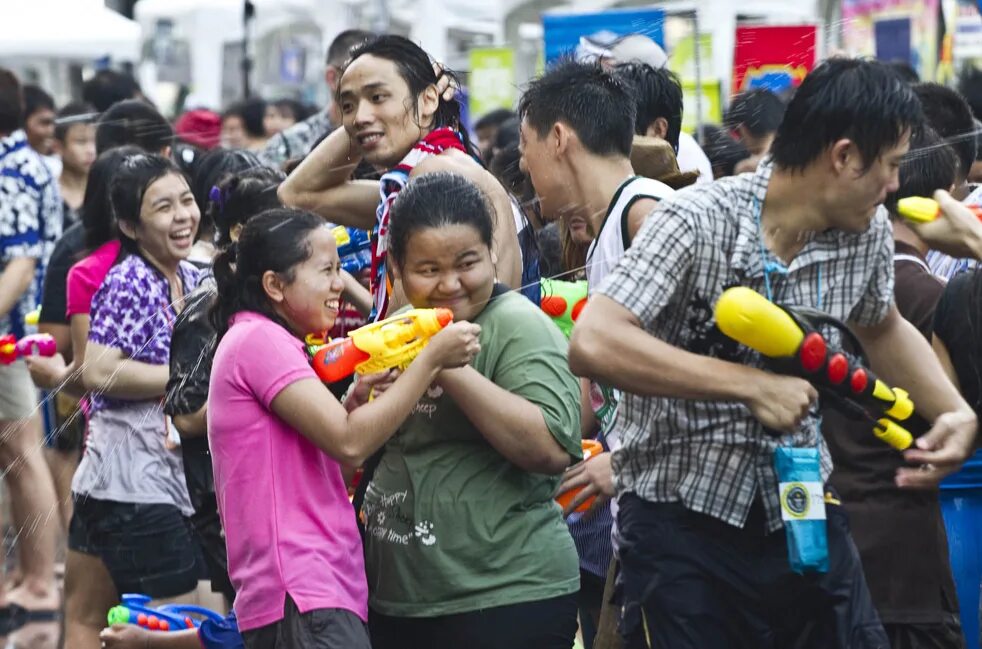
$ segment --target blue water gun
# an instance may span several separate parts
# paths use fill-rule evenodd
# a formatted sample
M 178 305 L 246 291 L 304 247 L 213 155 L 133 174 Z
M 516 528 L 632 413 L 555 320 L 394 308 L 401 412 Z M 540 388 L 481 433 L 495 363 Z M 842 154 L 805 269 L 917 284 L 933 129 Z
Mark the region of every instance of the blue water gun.
M 356 275 L 365 269 L 371 267 L 371 241 L 367 231 L 337 225 L 332 231 L 335 238 L 342 269 L 352 275 Z
M 121 604 L 110 609 L 107 616 L 109 625 L 120 624 L 131 624 L 155 631 L 178 631 L 198 628 L 203 620 L 211 620 L 220 623 L 224 618 L 220 614 L 200 606 L 171 604 L 154 608 L 149 606 L 151 597 L 140 594 L 123 594 Z

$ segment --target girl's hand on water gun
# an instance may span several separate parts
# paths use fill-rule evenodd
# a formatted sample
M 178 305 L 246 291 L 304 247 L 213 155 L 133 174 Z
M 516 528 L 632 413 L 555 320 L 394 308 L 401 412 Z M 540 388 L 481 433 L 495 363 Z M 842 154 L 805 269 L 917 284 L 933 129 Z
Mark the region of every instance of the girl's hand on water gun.
M 149 636 L 152 632 L 135 625 L 125 624 L 116 624 L 111 627 L 105 628 L 100 634 L 101 646 L 106 649 L 144 649 L 148 644 Z
M 420 358 L 425 357 L 427 362 L 436 369 L 456 368 L 468 365 L 480 350 L 479 336 L 481 329 L 480 325 L 464 321 L 452 323 L 433 336 L 429 343 L 420 354 Z
M 53 390 L 57 388 L 64 382 L 67 367 L 63 355 L 58 353 L 51 357 L 46 357 L 34 355 L 30 355 L 23 357 L 35 385 L 46 390 Z
M 564 518 L 572 513 L 583 503 L 592 497 L 597 496 L 588 511 L 588 515 L 604 505 L 615 495 L 610 452 L 604 452 L 579 462 L 566 470 L 557 491 L 557 495 L 582 486 L 582 490 L 578 492 L 563 510 Z
M 345 404 L 346 409 L 350 411 L 368 402 L 371 397 L 377 397 L 387 390 L 401 373 L 399 369 L 391 369 L 386 371 L 360 376 Z

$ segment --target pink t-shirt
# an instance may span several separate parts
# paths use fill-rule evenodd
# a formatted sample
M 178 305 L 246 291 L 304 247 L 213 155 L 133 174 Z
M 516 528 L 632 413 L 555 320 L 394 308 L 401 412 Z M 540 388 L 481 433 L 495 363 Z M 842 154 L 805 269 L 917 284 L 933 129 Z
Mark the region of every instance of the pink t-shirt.
M 72 266 L 67 277 L 67 289 L 66 296 L 67 302 L 66 315 L 69 319 L 76 314 L 89 315 L 91 310 L 91 302 L 94 295 L 100 287 L 120 252 L 120 243 L 117 239 L 103 244 L 89 255 Z
M 243 312 L 234 316 L 231 327 L 218 344 L 212 368 L 208 404 L 208 431 L 219 510 L 226 537 L 229 573 L 236 592 L 235 608 L 241 630 L 255 629 L 283 619 L 285 596 L 289 593 L 301 612 L 326 608 L 345 608 L 367 621 L 367 586 L 362 545 L 353 510 L 338 463 L 271 412 L 270 405 L 279 392 L 300 379 L 317 378 L 308 361 L 302 342 L 276 323 L 257 313 Z

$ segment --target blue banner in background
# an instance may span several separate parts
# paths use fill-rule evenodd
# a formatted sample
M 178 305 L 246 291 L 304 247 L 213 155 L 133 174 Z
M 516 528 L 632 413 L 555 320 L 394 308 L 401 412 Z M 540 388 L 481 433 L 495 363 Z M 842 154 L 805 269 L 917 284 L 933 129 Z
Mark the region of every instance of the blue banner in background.
M 545 46 L 545 63 L 548 65 L 563 56 L 575 55 L 581 39 L 585 37 L 601 42 L 609 42 L 630 34 L 644 34 L 664 48 L 663 26 L 665 15 L 664 11 L 656 8 L 631 8 L 592 13 L 545 13 L 542 17 Z

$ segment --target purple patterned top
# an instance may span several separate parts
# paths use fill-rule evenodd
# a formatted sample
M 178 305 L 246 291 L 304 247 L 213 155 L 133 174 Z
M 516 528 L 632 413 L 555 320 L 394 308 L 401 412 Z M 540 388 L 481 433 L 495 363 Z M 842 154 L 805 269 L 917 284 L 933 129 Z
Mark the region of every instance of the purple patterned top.
M 89 341 L 121 350 L 129 359 L 157 365 L 168 365 L 173 325 L 177 315 L 171 303 L 169 286 L 165 277 L 140 256 L 131 254 L 111 269 L 92 300 Z M 201 272 L 189 262 L 181 262 L 178 271 L 186 295 L 196 288 Z M 91 412 L 95 413 L 101 409 L 116 407 L 124 402 L 93 393 L 91 397 Z

